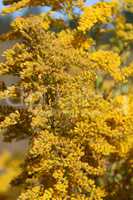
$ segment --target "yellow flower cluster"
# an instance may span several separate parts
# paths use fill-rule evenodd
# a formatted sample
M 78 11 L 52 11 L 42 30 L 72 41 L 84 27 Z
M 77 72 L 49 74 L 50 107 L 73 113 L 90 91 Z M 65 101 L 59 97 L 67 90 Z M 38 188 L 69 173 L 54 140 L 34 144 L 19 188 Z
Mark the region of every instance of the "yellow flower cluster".
M 19 200 L 23 200 L 32 199 L 39 200 L 40 199 L 41 200 L 40 196 L 39 198 L 40 191 L 40 187 L 39 186 L 35 186 L 30 190 L 29 188 L 26 192 L 25 190 L 18 199 Z
M 11 86 L 7 87 L 7 89 L 3 91 L 0 91 L 0 99 L 3 99 L 11 97 L 15 97 L 16 95 L 16 90 L 15 86 Z
M 91 37 L 89 38 L 82 34 L 80 34 L 80 33 L 76 31 L 67 30 L 63 31 L 65 30 L 61 31 L 59 34 L 59 37 L 61 41 L 64 45 L 71 45 L 75 47 L 75 48 L 88 49 L 94 44 L 94 40 Z
M 6 116 L 4 120 L 0 123 L 0 129 L 3 129 L 4 127 L 4 129 L 9 127 L 10 126 L 17 124 L 20 118 L 19 112 L 17 111 L 14 113 L 9 114 L 11 115 Z
M 84 8 L 83 13 L 80 18 L 79 23 L 78 30 L 85 32 L 90 30 L 92 27 L 98 23 L 102 23 L 103 24 L 108 23 L 111 18 L 112 17 L 114 13 L 114 9 L 116 5 L 115 3 L 109 2 L 101 2 L 99 3 L 98 3 L 94 5 L 87 7 Z
M 3 11 L 5 14 L 10 12 L 14 12 L 18 9 L 22 8 L 27 5 L 32 1 L 30 0 L 21 0 L 23 1 L 19 1 L 18 3 L 15 2 L 14 4 L 13 1 L 12 1 L 8 3 L 13 3 L 13 6 L 9 8 L 4 8 Z
M 78 6 L 82 7 L 84 3 L 84 0 L 75 0 L 77 1 L 69 0 L 41 0 L 18 0 L 17 2 L 13 0 L 4 0 L 5 4 L 9 4 L 12 6 L 8 7 L 7 7 L 3 9 L 3 13 L 5 14 L 9 13 L 14 12 L 19 9 L 29 6 L 36 6 L 40 5 L 45 6 L 43 5 L 48 6 L 52 6 L 54 10 L 57 10 L 62 8 L 63 6 L 65 9 L 66 5 L 68 7 L 68 11 L 72 6 Z
M 123 3 L 124 3 L 124 7 L 127 11 L 132 12 L 133 12 L 133 1 L 131 0 L 124 0 Z
M 125 95 L 119 88 L 124 86 L 126 78 L 131 77 L 133 72 L 131 63 L 124 65 L 122 61 L 122 54 L 115 53 L 112 49 L 108 33 L 103 42 L 100 35 L 88 32 L 95 24 L 107 23 L 110 25 L 112 19 L 115 13 L 114 8 L 116 4 L 112 2 L 101 2 L 86 8 L 80 16 L 76 15 L 73 11 L 73 5 L 80 4 L 84 1 L 65 0 L 67 1 L 31 0 L 19 0 L 7 8 L 5 12 L 14 11 L 25 6 L 50 5 L 53 10 L 62 8 L 65 13 L 71 12 L 76 27 L 74 29 L 67 22 L 59 23 L 60 27 L 54 26 L 58 20 L 55 20 L 48 14 L 23 18 L 17 18 L 12 24 L 12 32 L 16 38 L 16 43 L 5 54 L 5 60 L 0 65 L 0 74 L 13 74 L 19 76 L 19 82 L 8 90 L 0 91 L 1 98 L 11 97 L 15 95 L 18 97 L 18 87 L 23 89 L 23 105 L 22 109 L 14 108 L 14 111 L 5 112 L 1 110 L 1 116 L 0 128 L 8 130 L 3 134 L 10 139 L 28 137 L 30 141 L 30 143 L 22 173 L 18 180 L 22 186 L 22 191 L 17 200 L 88 200 L 116 199 L 112 196 L 117 194 L 117 189 L 109 191 L 110 185 L 107 177 L 108 166 L 119 160 L 124 160 L 125 163 L 129 163 L 126 158 L 131 161 L 131 153 L 133 146 L 133 96 L 129 91 Z M 107 91 L 111 95 L 107 96 L 99 92 L 98 89 L 107 83 L 98 80 L 99 76 L 113 82 L 111 86 Z M 108 43 L 105 50 L 100 49 L 100 43 L 97 37 L 104 43 Z M 96 87 L 98 81 L 100 82 Z
M 118 54 L 111 51 L 107 51 L 99 50 L 95 52 L 91 54 L 90 53 L 90 57 L 89 62 L 90 62 L 90 66 L 97 70 L 102 70 L 111 75 L 114 79 L 119 81 L 123 79 L 120 67 L 121 63 L 121 62 L 120 58 Z
M 116 31 L 115 29 L 117 37 L 122 40 L 125 44 L 128 44 L 130 41 L 132 44 L 133 38 L 133 27 L 132 23 L 127 23 L 125 17 L 123 16 L 118 16 L 116 19 L 115 24 L 116 22 Z
M 35 28 L 36 26 L 36 25 L 40 24 L 41 27 L 42 25 L 42 30 L 44 27 L 44 30 L 48 30 L 50 25 L 50 20 L 48 15 L 44 14 L 40 14 L 40 16 L 35 16 L 29 17 L 25 19 L 21 17 L 18 17 L 12 24 L 12 26 L 17 32 L 18 28 L 21 33 L 21 28 L 22 30 L 25 26 L 25 29 L 29 27 L 33 22 Z

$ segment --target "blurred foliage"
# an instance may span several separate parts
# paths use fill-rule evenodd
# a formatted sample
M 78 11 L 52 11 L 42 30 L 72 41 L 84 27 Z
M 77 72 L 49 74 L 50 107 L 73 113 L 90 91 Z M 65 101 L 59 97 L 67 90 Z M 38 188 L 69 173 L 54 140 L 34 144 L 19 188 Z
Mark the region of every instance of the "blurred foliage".
M 13 155 L 7 151 L 2 151 L 4 152 L 0 153 L 0 200 L 15 200 L 17 197 L 19 190 L 18 188 L 12 188 L 10 184 L 12 180 L 18 176 L 21 172 L 20 164 L 22 163 L 20 156 L 21 155 Z

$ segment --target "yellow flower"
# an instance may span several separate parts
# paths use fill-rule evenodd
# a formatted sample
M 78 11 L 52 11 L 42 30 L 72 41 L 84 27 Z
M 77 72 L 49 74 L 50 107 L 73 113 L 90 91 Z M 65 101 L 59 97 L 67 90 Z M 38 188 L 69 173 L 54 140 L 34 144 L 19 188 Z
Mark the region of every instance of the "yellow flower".
M 92 27 L 98 23 L 106 23 L 110 20 L 114 13 L 114 9 L 116 5 L 115 3 L 99 2 L 101 3 L 98 3 L 92 6 L 86 7 L 84 8 L 83 13 L 80 18 L 79 23 L 78 30 L 82 31 L 83 32 L 89 31 Z

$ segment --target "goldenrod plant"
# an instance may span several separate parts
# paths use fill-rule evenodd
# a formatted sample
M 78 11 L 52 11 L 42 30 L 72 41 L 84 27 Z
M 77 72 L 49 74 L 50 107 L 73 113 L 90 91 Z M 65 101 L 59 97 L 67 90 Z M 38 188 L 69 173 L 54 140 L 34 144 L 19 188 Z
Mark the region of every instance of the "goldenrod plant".
M 17 42 L 13 46 L 4 53 L 5 61 L 0 64 L 0 74 L 5 75 L 10 74 L 19 77 L 19 81 L 15 84 L 1 91 L 0 96 L 7 104 L 7 110 L 1 108 L 1 119 L 0 128 L 6 140 L 10 141 L 15 139 L 20 140 L 26 137 L 29 141 L 29 147 L 24 162 L 21 174 L 13 181 L 14 185 L 18 185 L 22 188 L 17 200 L 122 200 L 133 199 L 132 191 L 133 183 L 132 179 L 133 165 L 133 97 L 131 84 L 133 73 L 133 63 L 131 58 L 133 23 L 129 22 L 126 13 L 132 14 L 132 1 L 123 0 L 115 1 L 101 1 L 88 7 L 84 0 L 15 0 L 5 0 L 4 3 L 9 6 L 4 8 L 3 14 L 7 14 L 26 7 L 48 6 L 49 10 L 43 14 L 16 18 L 11 25 L 12 30 L 10 32 L 0 36 L 1 40 L 14 40 Z

